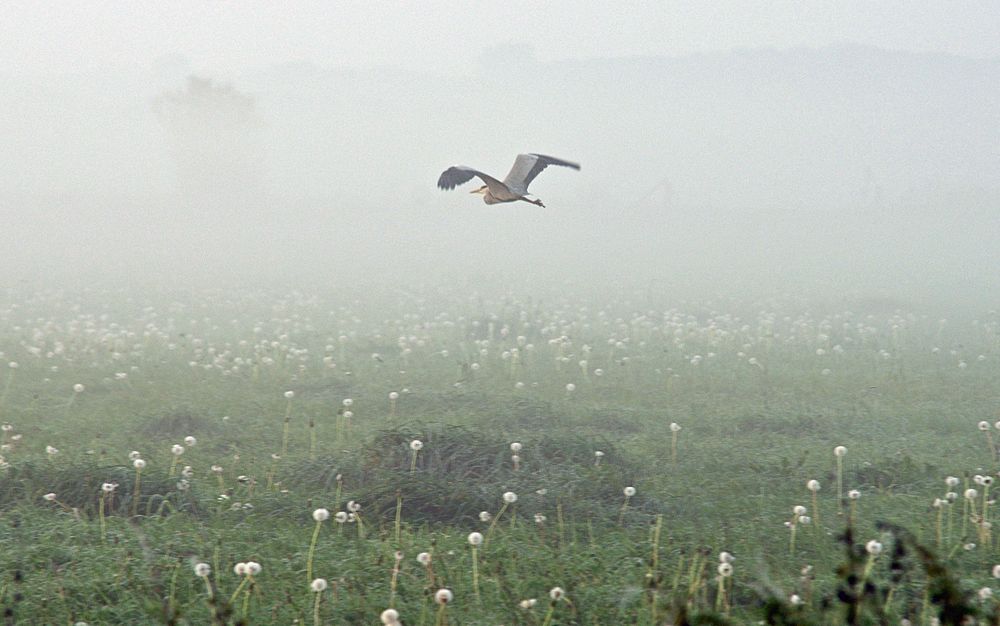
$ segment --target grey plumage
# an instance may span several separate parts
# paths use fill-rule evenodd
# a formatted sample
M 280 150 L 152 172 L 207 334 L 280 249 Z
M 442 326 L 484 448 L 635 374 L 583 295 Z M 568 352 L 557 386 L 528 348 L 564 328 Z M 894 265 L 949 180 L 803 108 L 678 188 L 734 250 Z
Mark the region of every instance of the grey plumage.
M 522 200 L 540 206 L 544 206 L 541 201 L 527 198 L 529 184 L 549 165 L 557 165 L 579 170 L 579 164 L 544 155 L 531 153 L 519 155 L 507 176 L 501 181 L 478 170 L 465 166 L 453 166 L 444 171 L 438 179 L 438 188 L 446 190 L 451 190 L 477 176 L 486 184 L 471 193 L 482 193 L 485 203 L 492 204 Z

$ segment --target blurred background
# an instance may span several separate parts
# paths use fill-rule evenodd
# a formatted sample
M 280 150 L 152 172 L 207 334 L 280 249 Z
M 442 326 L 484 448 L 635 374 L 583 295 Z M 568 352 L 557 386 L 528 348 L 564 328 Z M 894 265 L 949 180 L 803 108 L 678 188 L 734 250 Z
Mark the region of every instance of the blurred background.
M 804 292 L 835 298 L 842 294 L 909 303 L 960 299 L 996 307 L 1000 271 L 1000 12 L 985 5 L 893 2 L 785 3 L 635 3 L 628 12 L 563 2 L 443 3 L 197 2 L 167 3 L 68 2 L 50 6 L 8 1 L 0 9 L 0 283 L 77 284 L 86 282 L 298 285 L 455 280 L 539 289 L 568 282 L 596 289 L 645 284 L 675 294 Z M 478 196 L 435 189 L 436 177 L 449 165 L 466 164 L 503 177 L 518 152 L 539 152 L 582 163 L 582 172 L 550 167 L 531 187 L 547 208 L 522 203 L 486 206 Z

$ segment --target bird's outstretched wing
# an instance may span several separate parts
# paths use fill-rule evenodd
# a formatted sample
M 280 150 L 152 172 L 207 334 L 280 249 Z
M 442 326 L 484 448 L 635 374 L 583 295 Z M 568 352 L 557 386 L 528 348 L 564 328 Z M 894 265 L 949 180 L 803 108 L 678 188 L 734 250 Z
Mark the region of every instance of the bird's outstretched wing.
M 580 170 L 579 164 L 544 155 L 531 153 L 518 155 L 512 168 L 503 182 L 511 189 L 523 194 L 527 192 L 528 185 L 549 165 L 557 165 Z
M 503 188 L 503 183 L 492 177 L 475 169 L 464 166 L 452 166 L 443 172 L 440 176 L 437 185 L 441 189 L 446 190 L 450 190 L 470 180 L 474 177 L 478 177 L 483 180 L 486 185 L 492 188 L 496 185 Z

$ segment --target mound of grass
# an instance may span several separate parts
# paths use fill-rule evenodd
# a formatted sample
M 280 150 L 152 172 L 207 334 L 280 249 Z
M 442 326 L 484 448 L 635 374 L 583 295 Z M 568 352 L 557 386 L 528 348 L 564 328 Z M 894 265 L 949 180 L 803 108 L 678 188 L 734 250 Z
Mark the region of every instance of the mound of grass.
M 139 435 L 156 440 L 178 440 L 193 433 L 201 435 L 218 435 L 222 430 L 218 419 L 206 417 L 189 408 L 173 408 L 166 412 L 148 417 L 142 420 L 136 428 Z
M 55 493 L 57 502 L 52 503 L 53 508 L 62 505 L 87 516 L 96 515 L 104 482 L 118 484 L 113 495 L 105 497 L 105 515 L 130 515 L 133 510 L 140 515 L 161 514 L 165 512 L 184 511 L 198 516 L 205 512 L 194 497 L 187 497 L 177 489 L 178 480 L 158 471 L 145 470 L 141 478 L 138 504 L 133 508 L 135 469 L 121 465 L 102 465 L 95 463 L 54 464 L 46 462 L 25 461 L 11 465 L 4 480 L 0 482 L 0 510 L 9 510 L 24 502 L 38 504 L 44 494 Z
M 517 492 L 521 509 L 551 515 L 558 501 L 565 516 L 603 520 L 615 519 L 625 486 L 633 484 L 641 474 L 640 468 L 621 455 L 609 441 L 570 434 L 547 434 L 536 441 L 522 441 L 520 469 L 514 470 L 509 439 L 490 431 L 462 426 L 412 423 L 377 433 L 357 452 L 357 458 L 331 457 L 296 463 L 291 469 L 287 483 L 302 491 L 331 493 L 336 487 L 336 476 L 341 473 L 345 491 L 344 500 L 351 498 L 363 503 L 369 516 L 388 521 L 394 518 L 398 497 L 402 498 L 406 521 L 413 523 L 470 523 L 483 511 L 497 512 L 504 491 Z M 651 503 L 641 495 L 630 504 L 640 511 Z M 417 439 L 424 443 L 415 461 L 410 442 Z M 605 453 L 599 465 L 595 466 L 595 449 Z M 340 467 L 355 468 L 341 472 Z

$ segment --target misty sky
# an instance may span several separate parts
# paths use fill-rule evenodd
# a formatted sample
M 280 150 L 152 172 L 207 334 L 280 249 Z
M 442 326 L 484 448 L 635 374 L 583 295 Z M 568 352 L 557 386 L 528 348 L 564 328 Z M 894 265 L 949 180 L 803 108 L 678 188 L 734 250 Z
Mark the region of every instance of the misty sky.
M 530 44 L 538 57 L 545 59 L 666 55 L 747 47 L 818 46 L 846 42 L 910 51 L 933 51 L 980 58 L 1000 57 L 1000 8 L 992 2 L 828 1 L 773 0 L 765 3 L 741 0 L 668 2 L 584 3 L 574 0 L 462 2 L 431 0 L 419 2 L 338 2 L 307 0 L 272 2 L 177 0 L 166 2 L 111 2 L 68 0 L 55 3 L 10 0 L 0 3 L 0 73 L 84 72 L 99 69 L 145 69 L 164 55 L 183 54 L 199 72 L 233 72 L 281 62 L 308 61 L 322 65 L 390 65 L 453 72 L 473 63 L 486 48 L 514 44 Z

